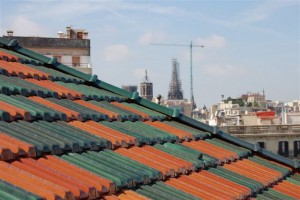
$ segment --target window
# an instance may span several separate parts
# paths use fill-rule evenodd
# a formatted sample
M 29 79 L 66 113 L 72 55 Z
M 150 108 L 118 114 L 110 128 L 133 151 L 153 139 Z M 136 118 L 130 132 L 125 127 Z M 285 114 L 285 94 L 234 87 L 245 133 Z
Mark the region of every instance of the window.
M 280 141 L 278 144 L 278 154 L 283 156 L 288 157 L 289 155 L 289 150 L 288 141 Z
M 152 92 L 151 87 L 152 89 L 151 85 L 147 85 L 147 95 L 152 95 Z
M 261 148 L 265 148 L 265 142 L 258 142 L 258 144 L 259 144 Z
M 80 57 L 72 57 L 72 66 L 75 67 L 80 67 Z
M 300 141 L 294 141 L 294 157 L 296 157 L 300 156 Z

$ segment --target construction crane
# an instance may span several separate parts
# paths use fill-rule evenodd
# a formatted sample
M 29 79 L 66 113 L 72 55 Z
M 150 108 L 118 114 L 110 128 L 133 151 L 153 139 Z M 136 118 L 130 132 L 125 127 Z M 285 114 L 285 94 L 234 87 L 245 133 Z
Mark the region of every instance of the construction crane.
M 170 46 L 185 46 L 190 47 L 190 100 L 193 104 L 194 103 L 193 86 L 193 76 L 192 59 L 192 51 L 193 47 L 202 47 L 203 49 L 204 45 L 193 45 L 192 40 L 190 44 L 172 44 L 156 43 L 151 43 L 151 45 L 155 45 Z

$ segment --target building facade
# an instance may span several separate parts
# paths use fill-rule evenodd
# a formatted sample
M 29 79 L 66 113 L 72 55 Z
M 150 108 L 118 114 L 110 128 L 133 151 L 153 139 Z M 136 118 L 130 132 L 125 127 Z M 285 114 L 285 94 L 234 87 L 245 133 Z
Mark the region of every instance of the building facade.
M 286 157 L 295 158 L 300 158 L 300 124 L 295 125 L 278 125 L 242 126 L 221 126 L 220 129 L 233 135 L 239 138 L 252 143 L 259 143 L 261 147 L 262 147 L 272 152 Z
M 66 29 L 66 34 L 60 31 L 56 34 L 58 34 L 58 38 L 43 37 L 21 36 L 14 36 L 11 30 L 7 31 L 7 36 L 3 36 L 9 39 L 17 39 L 19 45 L 36 52 L 51 58 L 55 58 L 61 63 L 67 66 L 72 67 L 80 71 L 88 74 L 92 74 L 92 69 L 90 55 L 91 55 L 90 48 L 90 41 L 88 38 L 88 32 L 84 29 L 74 29 L 69 26 Z

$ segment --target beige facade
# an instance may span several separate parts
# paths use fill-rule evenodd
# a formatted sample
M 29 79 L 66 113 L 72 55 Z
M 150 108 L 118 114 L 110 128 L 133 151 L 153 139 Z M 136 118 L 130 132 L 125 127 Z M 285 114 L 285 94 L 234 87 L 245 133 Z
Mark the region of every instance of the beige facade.
M 259 143 L 266 149 L 274 153 L 279 153 L 279 151 L 284 152 L 284 146 L 280 151 L 280 142 L 287 142 L 288 144 L 288 157 L 295 157 L 294 154 L 294 150 L 295 150 L 294 146 L 294 142 L 298 141 L 299 143 L 300 141 L 300 134 L 278 134 L 270 133 L 268 134 L 263 134 L 255 135 L 257 134 L 237 135 L 234 136 L 252 143 Z M 296 157 L 300 157 L 299 153 Z
M 248 93 L 247 96 L 247 102 L 248 106 L 249 104 L 253 106 L 253 107 L 257 107 L 264 108 L 267 106 L 267 102 L 265 98 L 265 94 L 263 93 L 262 95 L 258 93 Z
M 258 143 L 267 150 L 287 157 L 294 158 L 300 158 L 300 124 L 296 125 L 273 125 L 251 126 L 232 126 L 220 127 L 220 129 L 233 135 L 239 138 L 252 143 Z

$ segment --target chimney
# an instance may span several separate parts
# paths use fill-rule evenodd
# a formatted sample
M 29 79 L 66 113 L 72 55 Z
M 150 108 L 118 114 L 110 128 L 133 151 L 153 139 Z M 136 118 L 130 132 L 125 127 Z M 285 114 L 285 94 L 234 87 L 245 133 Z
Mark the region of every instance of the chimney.
M 88 39 L 88 31 L 84 31 L 83 34 L 83 38 L 81 39 Z
M 13 30 L 7 30 L 7 36 L 13 36 Z
M 66 38 L 71 38 L 71 28 L 72 27 L 68 26 L 66 28 L 66 35 L 67 33 Z
M 64 33 L 62 31 L 58 31 L 57 34 L 58 34 L 58 38 L 64 38 Z

